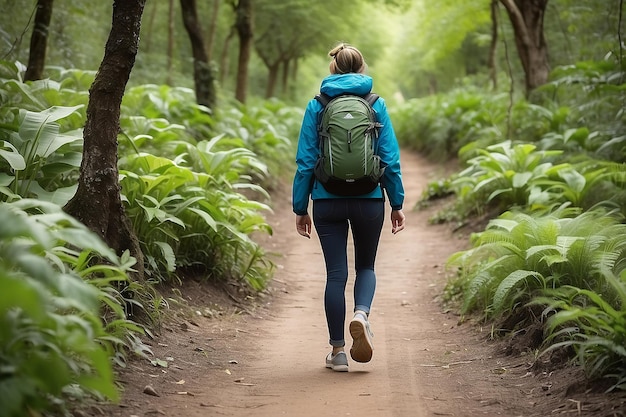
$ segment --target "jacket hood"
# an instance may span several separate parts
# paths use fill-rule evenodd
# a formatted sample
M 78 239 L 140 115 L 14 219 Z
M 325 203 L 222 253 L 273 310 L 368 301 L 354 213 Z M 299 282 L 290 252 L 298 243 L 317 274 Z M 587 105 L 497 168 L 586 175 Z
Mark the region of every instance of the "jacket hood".
M 349 73 L 345 74 L 332 74 L 323 79 L 320 90 L 321 92 L 331 97 L 346 93 L 360 95 L 364 95 L 371 92 L 373 84 L 372 78 L 368 75 L 356 73 Z

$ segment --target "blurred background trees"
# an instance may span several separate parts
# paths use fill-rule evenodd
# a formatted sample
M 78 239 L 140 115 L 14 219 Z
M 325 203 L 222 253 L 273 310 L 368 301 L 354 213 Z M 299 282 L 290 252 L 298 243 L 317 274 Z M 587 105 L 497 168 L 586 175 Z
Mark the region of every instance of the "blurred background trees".
M 408 98 L 446 91 L 468 80 L 481 85 L 488 82 L 490 53 L 494 22 L 499 34 L 493 64 L 506 91 L 509 65 L 520 93 L 545 83 L 550 68 L 579 61 L 604 59 L 609 54 L 620 54 L 617 38 L 620 0 L 611 0 L 600 3 L 592 0 L 556 0 L 536 2 L 501 0 L 491 15 L 492 2 L 485 0 L 425 2 L 421 1 L 372 2 L 368 0 L 323 2 L 254 0 L 214 0 L 193 5 L 189 2 L 148 2 L 142 23 L 140 48 L 130 84 L 151 83 L 193 87 L 199 62 L 205 60 L 216 83 L 217 95 L 245 101 L 245 97 L 277 97 L 300 105 L 316 90 L 319 78 L 327 72 L 326 53 L 336 42 L 346 41 L 359 47 L 364 53 L 381 94 Z M 73 2 L 55 2 L 48 28 L 46 65 L 69 68 L 96 69 L 101 59 L 110 20 L 111 3 L 78 0 Z M 1 0 L 0 7 L 11 11 L 0 16 L 3 58 L 28 63 L 29 52 L 40 50 L 46 11 L 52 8 L 52 1 L 31 2 L 27 6 L 16 0 Z M 197 26 L 189 32 L 190 15 L 184 11 L 197 10 Z M 211 79 L 205 75 L 202 83 L 211 85 Z

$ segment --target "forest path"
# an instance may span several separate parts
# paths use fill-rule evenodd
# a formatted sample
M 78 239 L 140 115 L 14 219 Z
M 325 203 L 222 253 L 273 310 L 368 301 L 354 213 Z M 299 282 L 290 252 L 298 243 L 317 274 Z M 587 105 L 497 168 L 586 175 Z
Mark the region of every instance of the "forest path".
M 284 190 L 275 196 L 274 212 L 269 219 L 275 234 L 265 243 L 269 251 L 283 254 L 276 259 L 278 267 L 272 287 L 272 296 L 262 299 L 263 305 L 249 314 L 221 314 L 218 318 L 176 317 L 161 330 L 159 338 L 153 342 L 154 356 L 168 367 L 151 366 L 148 361 L 135 362 L 120 376 L 126 390 L 120 406 L 105 406 L 102 413 L 113 416 L 298 416 L 398 416 L 548 416 L 552 410 L 567 412 L 576 411 L 576 405 L 559 396 L 557 405 L 542 401 L 551 393 L 527 372 L 530 358 L 523 355 L 505 357 L 496 353 L 486 338 L 490 330 L 458 324 L 459 317 L 442 311 L 439 299 L 446 281 L 444 268 L 447 257 L 467 245 L 467 238 L 455 237 L 447 227 L 427 224 L 433 210 L 416 211 L 412 209 L 429 181 L 444 175 L 443 168 L 405 150 L 402 157 L 403 176 L 406 190 L 405 210 L 407 228 L 399 234 L 392 236 L 388 208 L 377 260 L 378 285 L 370 319 L 374 336 L 374 355 L 371 362 L 363 364 L 350 360 L 350 373 L 338 373 L 325 368 L 324 359 L 329 351 L 327 329 L 323 310 L 324 266 L 318 239 L 314 231 L 310 241 L 297 234 L 288 192 Z M 205 287 L 186 284 L 182 294 L 200 311 L 211 301 L 211 295 Z M 348 316 L 353 307 L 352 274 L 346 292 Z M 159 396 L 148 395 L 143 390 L 149 384 Z M 346 331 L 348 351 L 352 341 Z
M 441 228 L 428 226 L 427 213 L 411 211 L 426 184 L 438 168 L 407 151 L 402 158 L 406 192 L 407 230 L 393 236 L 388 218 L 385 223 L 377 261 L 378 286 L 370 318 L 374 335 L 374 357 L 370 363 L 363 364 L 350 361 L 350 373 L 336 373 L 324 368 L 324 359 L 329 350 L 327 328 L 323 310 L 324 264 L 317 236 L 314 232 L 310 241 L 295 233 L 294 219 L 289 201 L 279 202 L 281 207 L 276 214 L 275 238 L 281 240 L 279 247 L 285 254 L 275 279 L 288 285 L 289 293 L 281 296 L 275 318 L 259 326 L 255 344 L 259 360 L 250 364 L 245 379 L 255 384 L 248 389 L 247 395 L 237 400 L 239 406 L 250 410 L 249 415 L 332 416 L 356 415 L 395 416 L 425 416 L 430 415 L 428 402 L 435 403 L 449 386 L 456 396 L 456 384 L 444 376 L 445 372 L 441 367 L 453 358 L 461 346 L 447 334 L 454 325 L 454 319 L 446 316 L 434 300 L 443 283 L 443 266 L 446 256 L 465 244 Z M 348 320 L 353 307 L 352 287 L 353 274 L 350 266 L 351 274 L 346 293 Z M 425 398 L 423 386 L 427 383 L 436 392 L 441 382 L 448 386 L 440 393 L 435 392 L 429 400 Z M 348 351 L 352 341 L 346 331 Z M 351 266 L 353 253 L 349 248 Z

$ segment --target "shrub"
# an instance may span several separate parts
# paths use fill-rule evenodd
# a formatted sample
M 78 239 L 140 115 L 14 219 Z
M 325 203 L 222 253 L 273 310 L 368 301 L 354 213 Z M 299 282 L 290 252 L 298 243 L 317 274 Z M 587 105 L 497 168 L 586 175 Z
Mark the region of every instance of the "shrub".
M 63 213 L 57 205 L 24 199 L 0 205 L 0 284 L 3 289 L 0 294 L 0 402 L 3 408 L 3 415 L 16 417 L 43 410 L 64 409 L 69 399 L 82 399 L 86 394 L 117 400 L 118 394 L 113 378 L 112 361 L 124 364 L 124 350 L 140 352 L 147 349 L 135 335 L 143 332 L 139 326 L 125 319 L 122 298 L 108 288 L 111 282 L 123 282 L 127 280 L 127 272 L 135 260 L 128 258 L 119 258 L 96 236 L 77 221 Z M 101 305 L 107 306 L 107 319 L 101 316 Z

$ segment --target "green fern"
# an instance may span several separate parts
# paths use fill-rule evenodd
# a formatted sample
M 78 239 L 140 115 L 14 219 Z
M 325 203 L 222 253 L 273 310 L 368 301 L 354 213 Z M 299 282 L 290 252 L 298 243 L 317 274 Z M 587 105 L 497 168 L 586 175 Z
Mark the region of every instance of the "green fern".
M 535 271 L 519 270 L 515 270 L 502 280 L 498 286 L 493 296 L 493 314 L 499 314 L 506 310 L 510 309 L 512 301 L 521 302 L 528 301 L 524 298 L 529 298 L 533 295 L 527 289 L 531 287 L 546 288 L 546 280 L 541 274 Z M 533 278 L 537 282 L 530 286 L 528 279 Z M 526 287 L 526 291 L 521 290 L 520 287 Z M 515 292 L 519 289 L 519 293 Z
M 541 353 L 544 354 L 559 348 L 570 346 L 576 350 L 578 363 L 582 364 L 590 377 L 608 376 L 617 379 L 618 383 L 613 387 L 620 387 L 626 376 L 626 270 L 622 271 L 620 277 L 612 271 L 604 269 L 600 273 L 607 285 L 603 293 L 597 293 L 591 290 L 568 286 L 546 292 L 546 296 L 538 298 L 532 303 L 546 305 L 546 312 L 553 312 L 546 322 L 547 342 L 548 347 Z
M 503 313 L 507 307 L 527 302 L 547 288 L 555 288 L 561 285 L 572 285 L 600 292 L 605 288 L 605 281 L 598 271 L 612 270 L 619 274 L 625 263 L 623 259 L 626 252 L 626 225 L 619 222 L 619 217 L 602 210 L 587 212 L 570 217 L 561 218 L 559 216 L 577 214 L 576 210 L 562 209 L 546 215 L 537 214 L 531 215 L 515 212 L 504 213 L 501 217 L 490 222 L 485 231 L 475 235 L 472 241 L 474 248 L 453 254 L 448 260 L 448 265 L 458 267 L 463 273 L 456 279 L 464 283 L 451 283 L 450 287 L 462 288 L 464 292 L 463 312 L 477 311 L 490 317 Z

